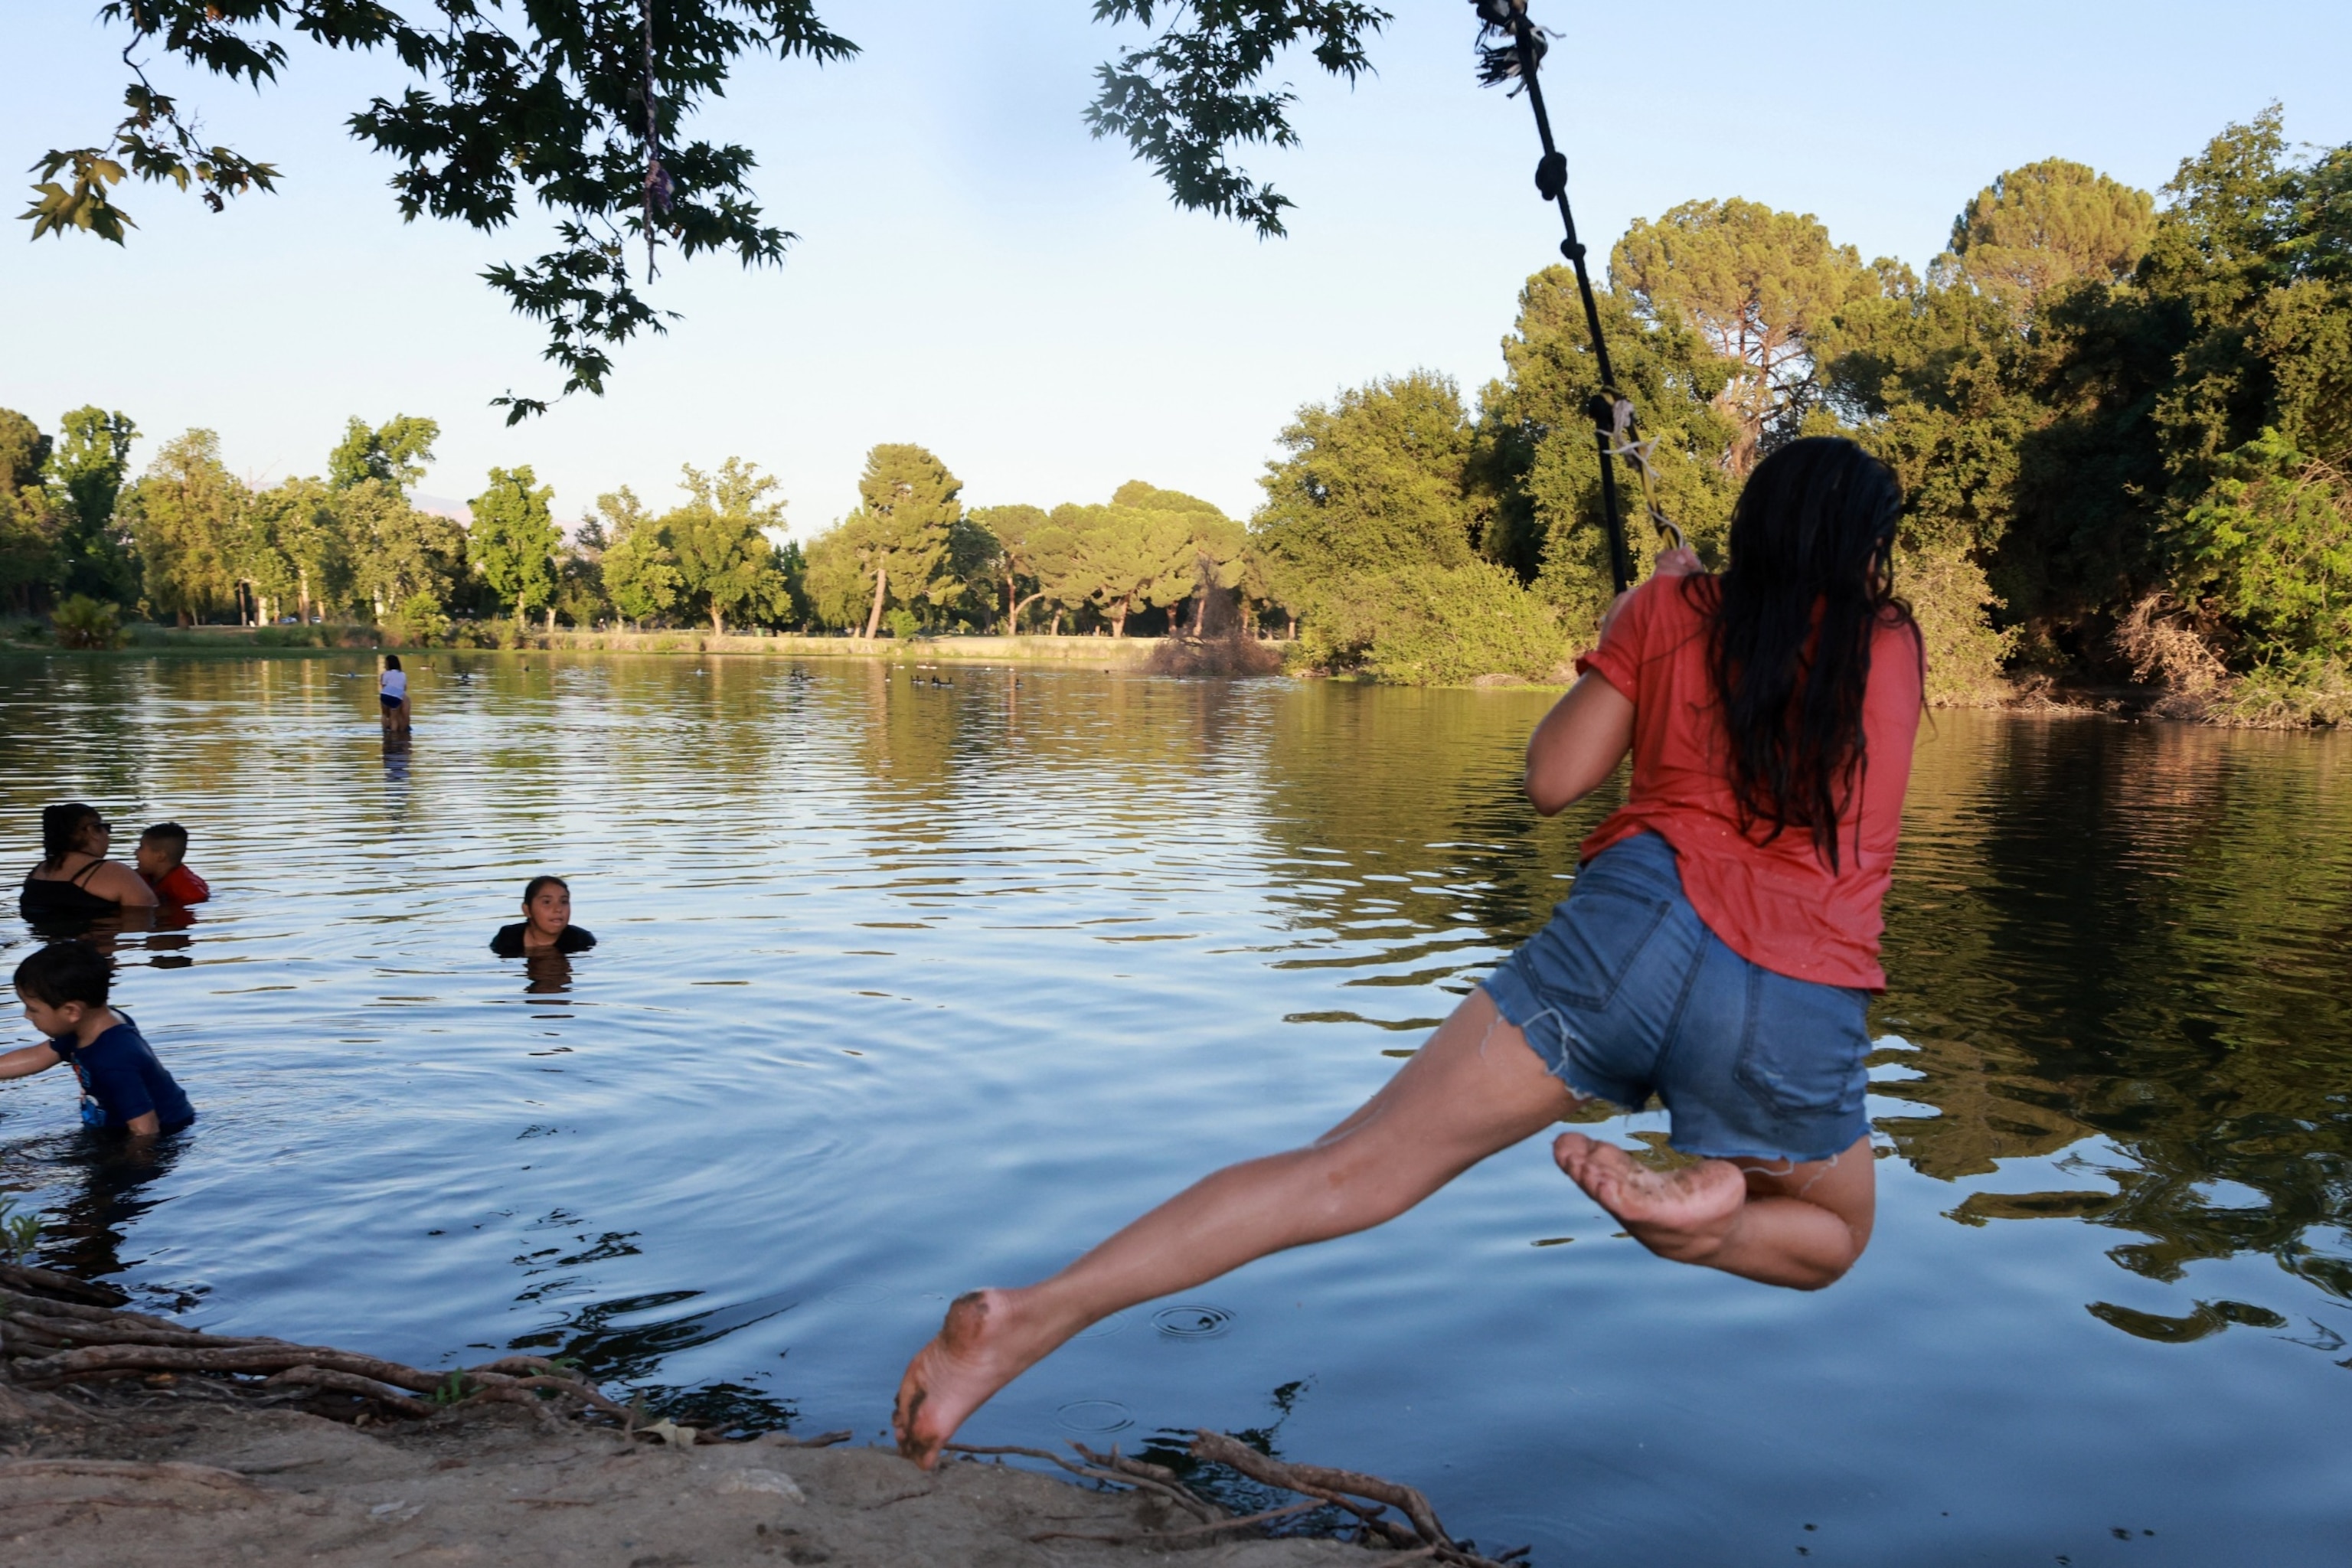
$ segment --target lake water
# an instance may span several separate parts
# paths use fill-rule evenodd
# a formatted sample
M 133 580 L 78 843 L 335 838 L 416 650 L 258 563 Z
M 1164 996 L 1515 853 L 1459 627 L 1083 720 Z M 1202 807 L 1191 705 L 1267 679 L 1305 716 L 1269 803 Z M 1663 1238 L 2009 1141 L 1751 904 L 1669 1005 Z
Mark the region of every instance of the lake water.
M 1034 1278 L 1212 1166 L 1308 1139 L 1356 1105 L 1565 890 L 1577 838 L 1605 802 L 1541 823 L 1517 792 L 1517 753 L 1544 694 L 1155 680 L 1097 671 L 927 671 L 857 662 L 434 655 L 416 670 L 414 749 L 387 755 L 360 658 L 0 662 L 0 844 L 29 863 L 45 800 L 87 797 L 125 827 L 176 817 L 216 896 L 184 930 L 123 934 L 119 996 L 192 1092 L 203 1119 L 158 1162 L 130 1166 L 85 1146 L 59 1075 L 0 1088 L 0 1187 L 51 1215 L 43 1254 L 219 1330 L 346 1343 L 429 1366 L 509 1345 L 563 1352 L 710 1420 L 879 1433 L 900 1368 L 961 1289 Z M 2352 739 L 1944 713 L 1922 739 L 1874 1021 L 1881 1217 L 1872 1251 L 1835 1289 L 1800 1296 L 1651 1259 L 1551 1167 L 1540 1140 L 1498 1157 L 1387 1228 L 1281 1258 L 1099 1327 L 1023 1378 L 965 1429 L 972 1442 L 1150 1441 L 1160 1428 L 1260 1429 L 1284 1455 L 1410 1479 L 1489 1551 L 1532 1542 L 1538 1563 L 2336 1563 L 2352 1532 Z M 599 947 L 559 973 L 492 958 L 484 943 L 541 869 L 563 872 Z M 1628 1143 L 1663 1135 L 1653 1113 L 1601 1124 Z

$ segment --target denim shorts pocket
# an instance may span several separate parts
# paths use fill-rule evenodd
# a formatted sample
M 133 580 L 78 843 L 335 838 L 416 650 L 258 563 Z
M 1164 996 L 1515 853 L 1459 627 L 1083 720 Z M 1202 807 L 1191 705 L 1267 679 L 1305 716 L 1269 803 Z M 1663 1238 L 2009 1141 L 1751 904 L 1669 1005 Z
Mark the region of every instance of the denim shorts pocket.
M 1589 1009 L 1605 1008 L 1674 905 L 1626 879 L 1595 875 L 1588 866 L 1547 929 L 1551 986 L 1571 1004 Z
M 1748 1005 L 1736 1075 L 1745 1088 L 1783 1112 L 1852 1112 L 1860 1109 L 1866 1090 L 1866 994 L 1853 989 L 1797 980 L 1750 965 L 1748 975 Z

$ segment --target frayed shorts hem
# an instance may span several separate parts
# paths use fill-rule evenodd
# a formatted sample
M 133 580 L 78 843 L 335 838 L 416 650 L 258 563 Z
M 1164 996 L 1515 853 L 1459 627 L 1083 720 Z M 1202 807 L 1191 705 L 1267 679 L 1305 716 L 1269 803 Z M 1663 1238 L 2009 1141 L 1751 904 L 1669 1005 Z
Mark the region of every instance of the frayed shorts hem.
M 1500 1018 L 1518 1029 L 1547 1070 L 1577 1095 L 1639 1112 L 1656 1096 L 1670 1113 L 1669 1146 L 1695 1157 L 1808 1164 L 1842 1153 L 1868 1134 L 1866 996 L 1861 992 L 1768 972 L 1730 950 L 1705 924 L 1684 895 L 1675 852 L 1661 837 L 1642 833 L 1587 861 L 1549 922 L 1482 980 Z
M 1538 1000 L 1515 973 L 1506 968 L 1491 973 L 1481 983 L 1502 1020 L 1517 1029 L 1546 1068 L 1579 1099 L 1601 1100 L 1629 1110 L 1638 1110 L 1649 1097 L 1645 1093 L 1636 1097 L 1630 1088 L 1603 1079 L 1590 1079 L 1572 1059 L 1567 1026 L 1555 1010 Z M 1551 1026 L 1549 1032 L 1539 1031 L 1537 1026 L 1548 1022 Z

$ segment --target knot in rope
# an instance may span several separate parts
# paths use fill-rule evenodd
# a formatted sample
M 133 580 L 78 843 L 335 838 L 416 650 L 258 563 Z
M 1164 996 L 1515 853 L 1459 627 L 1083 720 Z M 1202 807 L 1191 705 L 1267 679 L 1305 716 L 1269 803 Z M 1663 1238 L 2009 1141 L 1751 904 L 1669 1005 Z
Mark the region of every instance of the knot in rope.
M 1658 500 L 1659 481 L 1653 462 L 1658 437 L 1637 438 L 1634 406 L 1630 399 L 1612 389 L 1593 395 L 1588 404 L 1588 413 L 1592 416 L 1608 455 L 1627 462 L 1633 468 L 1641 485 L 1645 513 L 1654 529 L 1671 541 L 1671 548 L 1684 548 L 1687 542 L 1678 525 L 1666 514 Z

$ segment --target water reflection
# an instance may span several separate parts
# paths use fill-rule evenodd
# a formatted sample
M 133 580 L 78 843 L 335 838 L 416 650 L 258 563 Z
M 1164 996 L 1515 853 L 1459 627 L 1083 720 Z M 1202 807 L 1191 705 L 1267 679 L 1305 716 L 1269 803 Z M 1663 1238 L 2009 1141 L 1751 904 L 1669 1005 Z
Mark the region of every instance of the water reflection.
M 956 1289 L 1034 1275 L 1213 1165 L 1311 1136 L 1357 1102 L 1566 890 L 1579 836 L 1612 802 L 1543 824 L 1517 795 L 1518 753 L 1545 694 L 1142 679 L 1084 670 L 923 671 L 881 662 L 465 655 L 418 671 L 432 765 L 383 749 L 363 660 L 13 660 L 0 675 L 0 826 L 64 795 L 134 801 L 201 831 L 222 892 L 185 931 L 104 931 L 127 1001 L 205 1116 L 172 1164 L 110 1199 L 56 1153 L 72 1111 L 63 1096 L 0 1094 L 0 1180 L 58 1217 L 56 1259 L 206 1300 L 207 1327 L 358 1343 L 427 1365 L 482 1344 L 575 1355 L 689 1421 L 877 1426 L 901 1364 Z M 1530 1148 L 1494 1161 L 1394 1227 L 1262 1265 L 1076 1342 L 1008 1390 L 975 1441 L 1050 1441 L 1066 1409 L 1124 1405 L 1142 1426 L 1277 1427 L 1296 1456 L 1412 1477 L 1460 1527 L 1565 1558 L 1759 1561 L 1805 1522 L 1843 1522 L 1885 1561 L 1949 1561 L 1956 1517 L 1989 1560 L 2046 1561 L 2128 1519 L 2183 1563 L 2219 1560 L 2247 1517 L 2329 1540 L 2352 1285 L 2352 742 L 1947 713 L 1923 740 L 1893 899 L 1873 1082 L 1885 1217 L 1870 1259 L 1839 1289 L 1801 1300 L 1734 1289 L 1637 1256 Z M 597 955 L 507 966 L 480 951 L 527 877 L 554 862 L 596 887 Z M 1691 1436 L 1771 1430 L 1831 1399 L 1851 1417 L 1802 1452 Z M 1659 1119 L 1602 1115 L 1610 1135 L 1640 1142 Z M 57 731 L 94 738 L 64 760 L 37 742 Z M 2214 1477 L 2193 1504 L 2165 1476 Z
M 1888 922 L 1895 984 L 1882 1013 L 1916 1047 L 1902 1093 L 1937 1114 L 1882 1120 L 1896 1148 L 1919 1169 L 1952 1180 L 1996 1173 L 2002 1162 L 2097 1143 L 2073 1166 L 2088 1183 L 2081 1190 L 1968 1193 L 1949 1212 L 1956 1221 L 2068 1218 L 2137 1236 L 2106 1250 L 2113 1264 L 2152 1281 L 2177 1282 L 2193 1262 L 2260 1252 L 2338 1301 L 2352 1300 L 2352 994 L 2344 984 L 2352 905 L 2352 798 L 2338 746 L 2298 737 L 2230 735 L 2179 727 L 1945 719 L 1939 742 L 1924 749 Z M 2268 1311 L 2190 1315 L 2209 1327 L 2187 1335 L 2157 1318 L 2093 1302 L 2101 1320 L 2156 1340 L 2194 1339 L 2229 1321 L 2277 1326 Z
M 45 1140 L 9 1161 L 18 1176 L 37 1173 L 16 1163 L 29 1161 L 50 1185 L 65 1172 L 61 1195 L 50 1196 L 44 1205 L 39 1251 L 42 1265 L 89 1279 L 118 1275 L 142 1259 L 125 1255 L 129 1232 L 168 1194 L 158 1184 L 171 1173 L 187 1146 L 190 1131 L 176 1132 L 150 1140 L 127 1140 L 83 1131 Z

